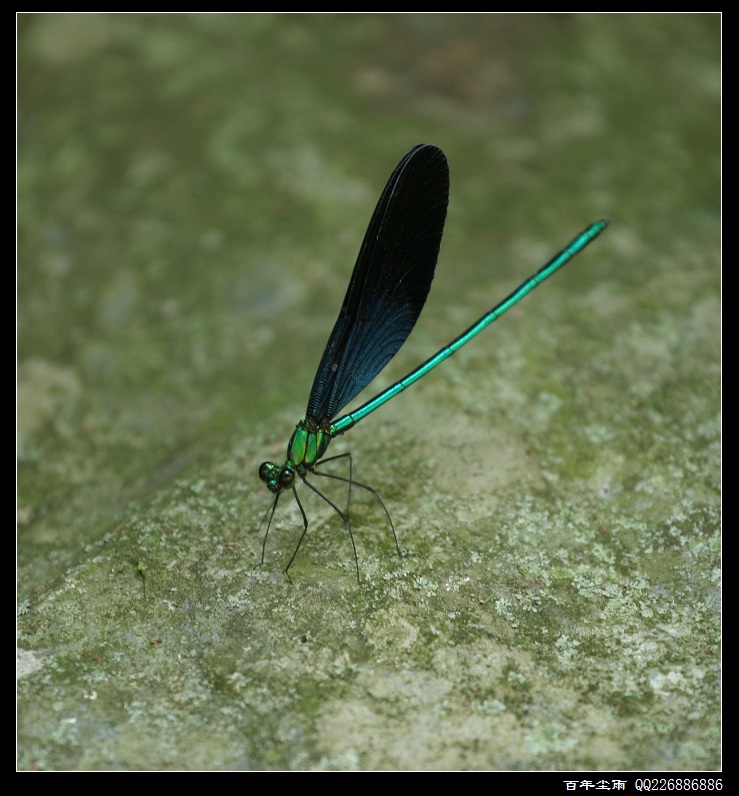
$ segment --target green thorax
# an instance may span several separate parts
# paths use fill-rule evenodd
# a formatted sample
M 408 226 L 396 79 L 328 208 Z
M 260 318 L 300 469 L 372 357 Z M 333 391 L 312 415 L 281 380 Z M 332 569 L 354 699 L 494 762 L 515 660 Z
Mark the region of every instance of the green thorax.
M 331 434 L 326 430 L 319 428 L 315 421 L 310 417 L 299 422 L 288 444 L 287 453 L 287 462 L 293 466 L 298 471 L 312 470 L 315 465 L 323 456 L 332 438 Z

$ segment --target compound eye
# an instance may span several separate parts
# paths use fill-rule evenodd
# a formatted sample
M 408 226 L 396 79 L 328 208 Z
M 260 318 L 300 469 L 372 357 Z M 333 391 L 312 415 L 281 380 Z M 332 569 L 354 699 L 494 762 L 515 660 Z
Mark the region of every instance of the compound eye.
M 260 465 L 258 472 L 259 478 L 266 483 L 269 479 L 275 467 L 275 465 L 269 462 L 265 462 Z
M 283 467 L 279 475 L 278 482 L 281 488 L 287 488 L 292 486 L 294 479 L 294 472 L 291 468 Z

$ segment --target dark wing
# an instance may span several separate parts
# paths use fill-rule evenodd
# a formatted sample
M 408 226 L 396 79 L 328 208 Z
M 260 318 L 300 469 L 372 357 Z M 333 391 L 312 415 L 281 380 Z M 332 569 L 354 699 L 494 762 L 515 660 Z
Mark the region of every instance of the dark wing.
M 318 422 L 333 419 L 386 365 L 406 340 L 417 320 L 426 300 L 434 274 L 446 217 L 449 189 L 448 164 L 442 151 L 434 146 L 422 144 L 413 148 L 397 165 L 384 189 L 365 235 L 340 313 L 329 339 L 314 379 L 306 414 Z

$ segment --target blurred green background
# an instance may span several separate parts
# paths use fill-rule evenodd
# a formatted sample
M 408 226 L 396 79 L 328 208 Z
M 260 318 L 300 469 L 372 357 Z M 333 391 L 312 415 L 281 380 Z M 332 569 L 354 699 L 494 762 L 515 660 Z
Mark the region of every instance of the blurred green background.
M 18 14 L 18 766 L 23 769 L 717 769 L 720 765 L 719 622 L 720 478 L 720 16 L 716 14 L 419 14 Z M 591 222 L 606 216 L 613 224 L 583 255 L 438 370 L 331 445 L 332 454 L 352 449 L 358 478 L 381 492 L 408 557 L 398 561 L 384 516 L 370 498 L 355 494 L 351 512 L 363 581 L 358 587 L 344 526 L 326 505 L 305 497 L 311 526 L 287 581 L 282 572 L 301 534 L 300 515 L 284 499 L 262 568 L 259 524 L 271 498 L 255 474 L 264 459 L 281 460 L 345 291 L 362 237 L 384 182 L 403 153 L 421 141 L 440 145 L 451 163 L 451 202 L 437 275 L 416 331 L 374 387 L 389 385 L 475 320 Z

